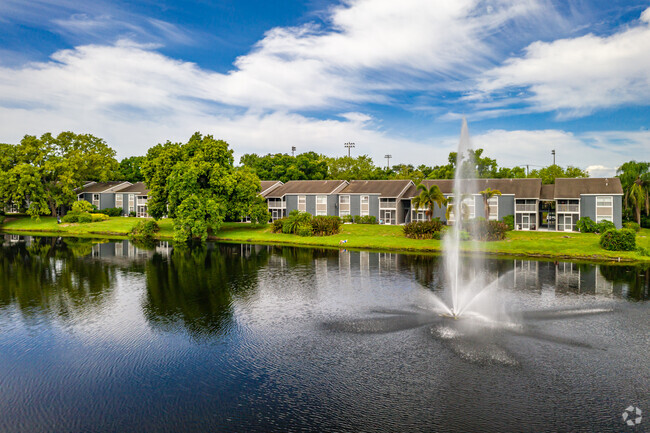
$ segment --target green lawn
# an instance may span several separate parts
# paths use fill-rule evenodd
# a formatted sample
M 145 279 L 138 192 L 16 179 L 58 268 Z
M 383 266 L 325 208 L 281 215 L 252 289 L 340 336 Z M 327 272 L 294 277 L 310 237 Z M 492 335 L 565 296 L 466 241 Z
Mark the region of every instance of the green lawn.
M 270 232 L 270 226 L 254 226 L 243 223 L 225 223 L 220 231 L 214 234 L 210 239 L 239 242 L 338 247 L 341 240 L 347 240 L 343 247 L 358 249 L 393 250 L 421 252 L 436 252 L 441 250 L 441 241 L 431 240 L 415 240 L 404 237 L 400 226 L 344 224 L 340 234 L 327 237 L 300 237 L 295 235 L 275 234 Z M 650 262 L 650 257 L 642 256 L 636 252 L 612 252 L 604 250 L 599 246 L 599 235 L 595 234 L 540 232 L 509 232 L 506 240 L 494 242 L 464 242 L 462 248 L 466 251 L 483 251 L 500 255 L 516 255 L 532 257 L 565 258 L 597 260 L 617 260 Z M 96 237 L 100 236 L 125 237 L 132 226 L 142 219 L 135 218 L 115 217 L 106 221 L 84 224 L 57 224 L 56 219 L 51 217 L 42 217 L 39 222 L 28 218 L 19 218 L 7 221 L 2 228 L 7 232 L 27 232 L 85 237 Z M 172 239 L 172 219 L 163 219 L 158 222 L 161 228 L 158 237 L 164 239 Z M 650 230 L 642 228 L 637 237 L 637 245 L 650 249 Z

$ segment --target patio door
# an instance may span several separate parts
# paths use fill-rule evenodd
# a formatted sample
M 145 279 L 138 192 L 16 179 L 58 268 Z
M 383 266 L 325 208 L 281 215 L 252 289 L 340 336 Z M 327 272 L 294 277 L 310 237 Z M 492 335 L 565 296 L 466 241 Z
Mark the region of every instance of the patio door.
M 396 211 L 394 210 L 382 210 L 380 211 L 380 215 L 381 223 L 384 224 L 391 225 L 396 224 L 396 220 L 395 215 Z
M 527 214 L 523 214 L 522 217 L 522 230 L 529 230 L 530 228 L 530 216 Z
M 573 223 L 572 225 L 573 216 L 569 214 L 564 216 L 564 231 L 573 231 Z

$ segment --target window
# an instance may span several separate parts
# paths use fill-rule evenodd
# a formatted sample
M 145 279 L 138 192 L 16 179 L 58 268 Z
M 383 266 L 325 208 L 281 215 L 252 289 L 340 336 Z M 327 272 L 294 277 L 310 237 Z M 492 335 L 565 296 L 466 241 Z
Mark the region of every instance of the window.
M 361 196 L 360 201 L 360 216 L 365 216 L 369 215 L 369 196 L 365 195 L 366 196 Z
M 321 195 L 317 196 L 316 197 L 316 215 L 319 216 L 323 215 L 327 215 L 327 196 Z
M 395 209 L 396 207 L 396 199 L 394 198 L 380 198 L 380 208 L 389 209 Z
M 343 216 L 350 215 L 350 196 L 348 195 L 343 195 L 339 197 L 339 216 Z
M 607 220 L 613 222 L 613 196 L 596 196 L 596 221 L 599 222 L 603 220 Z
M 133 194 L 129 194 L 128 197 L 129 213 L 135 211 L 135 195 Z
M 488 199 L 489 213 L 488 219 L 491 220 L 498 220 L 498 198 L 499 197 L 495 196 Z
M 298 196 L 298 210 L 302 212 L 306 212 L 306 196 L 302 195 L 303 196 Z
M 123 208 L 123 195 L 121 194 L 116 194 L 115 199 L 115 207 L 118 208 Z
M 92 204 L 98 208 L 100 207 L 100 194 L 93 194 L 92 199 Z
M 537 211 L 536 207 L 537 207 L 535 199 L 518 199 L 516 200 L 515 211 L 518 212 L 535 212 Z
M 463 206 L 462 206 L 465 210 L 466 208 L 467 215 L 469 219 L 475 218 L 475 201 L 474 197 L 467 197 L 462 200 Z
M 427 221 L 428 219 L 426 215 L 426 211 L 420 209 L 416 211 L 414 210 L 412 210 L 413 215 L 412 217 L 412 221 Z
M 579 200 L 557 200 L 557 213 L 579 213 Z

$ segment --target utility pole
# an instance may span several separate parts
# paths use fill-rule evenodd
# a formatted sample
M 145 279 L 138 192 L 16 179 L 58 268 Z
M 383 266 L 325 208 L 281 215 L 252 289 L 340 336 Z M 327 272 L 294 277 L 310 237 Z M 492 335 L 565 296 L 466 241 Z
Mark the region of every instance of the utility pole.
M 392 157 L 392 155 L 388 154 L 386 154 L 385 157 L 387 160 L 387 167 L 390 171 L 390 160 Z
M 530 165 L 526 164 L 526 169 L 527 167 L 526 173 L 527 178 L 529 174 L 529 166 Z
M 556 152 L 554 148 L 551 152 L 551 153 L 553 157 L 553 165 L 556 165 Z
M 348 149 L 348 157 L 352 156 L 351 155 L 350 152 L 351 148 L 353 148 L 355 147 L 355 143 L 351 142 L 348 142 L 344 144 L 344 147 Z
M 292 146 L 291 149 L 293 158 L 294 157 L 295 157 L 296 146 Z

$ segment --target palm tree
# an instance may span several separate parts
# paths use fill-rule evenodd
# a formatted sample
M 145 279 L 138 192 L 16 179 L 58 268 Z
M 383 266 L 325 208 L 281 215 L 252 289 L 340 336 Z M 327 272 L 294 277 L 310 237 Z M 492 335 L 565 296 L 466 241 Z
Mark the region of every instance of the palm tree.
M 432 185 L 428 188 L 423 184 L 419 184 L 417 187 L 420 192 L 420 194 L 412 199 L 413 206 L 416 212 L 421 208 L 427 209 L 425 213 L 430 221 L 432 217 L 435 204 L 436 204 L 441 208 L 445 202 L 445 198 L 441 191 L 437 185 Z
M 451 196 L 445 199 L 444 203 L 447 207 L 445 215 L 447 221 L 449 221 L 451 215 L 454 211 L 454 206 L 453 202 L 454 200 L 454 196 Z M 469 207 L 465 202 L 461 202 L 461 220 L 467 220 L 469 217 Z M 463 195 L 463 200 L 465 197 Z
M 626 203 L 630 206 L 634 208 L 637 223 L 641 225 L 641 210 L 644 206 L 646 214 L 650 214 L 650 179 L 646 176 L 639 176 L 631 185 L 625 194 Z
M 484 205 L 485 215 L 485 219 L 489 219 L 490 210 L 489 207 L 489 201 L 492 197 L 496 196 L 500 196 L 503 194 L 498 190 L 494 190 L 488 187 L 486 190 L 479 192 L 482 196 Z

